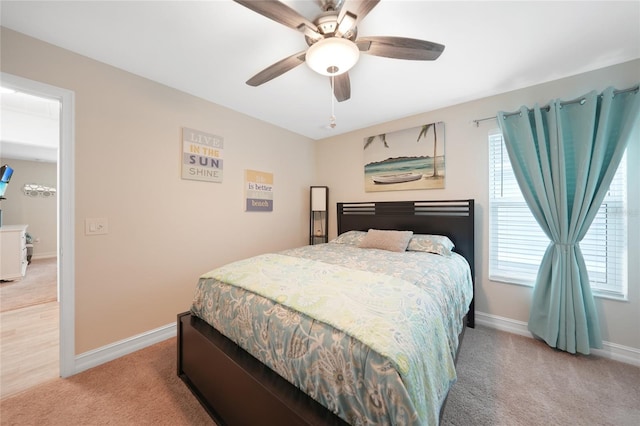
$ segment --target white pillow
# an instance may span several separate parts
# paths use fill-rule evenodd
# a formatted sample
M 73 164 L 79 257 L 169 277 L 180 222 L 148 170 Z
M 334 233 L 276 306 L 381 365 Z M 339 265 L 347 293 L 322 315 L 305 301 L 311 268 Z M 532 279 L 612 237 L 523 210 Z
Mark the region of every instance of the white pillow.
M 428 252 L 438 254 L 445 256 L 451 256 L 451 252 L 454 247 L 453 243 L 447 236 L 436 235 L 416 234 L 411 238 L 406 251 L 413 251 Z
M 354 231 L 348 231 L 340 235 L 335 239 L 330 242 L 334 243 L 358 246 L 367 233 L 363 231 L 358 231 L 352 230 Z

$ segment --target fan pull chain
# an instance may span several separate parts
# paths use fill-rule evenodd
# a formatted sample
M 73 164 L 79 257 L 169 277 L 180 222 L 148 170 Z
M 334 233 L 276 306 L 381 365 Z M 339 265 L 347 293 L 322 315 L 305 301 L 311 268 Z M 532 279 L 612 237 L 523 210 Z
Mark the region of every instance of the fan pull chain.
M 331 75 L 331 88 L 330 92 L 331 96 L 331 113 L 329 127 L 333 129 L 334 128 L 336 127 L 336 119 L 334 111 L 334 93 L 335 75 Z

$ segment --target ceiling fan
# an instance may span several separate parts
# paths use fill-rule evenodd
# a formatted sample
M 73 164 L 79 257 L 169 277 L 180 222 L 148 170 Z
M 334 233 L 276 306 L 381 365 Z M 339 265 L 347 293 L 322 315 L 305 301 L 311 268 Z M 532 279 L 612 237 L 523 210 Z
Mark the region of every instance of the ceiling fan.
M 304 62 L 315 71 L 323 75 L 329 76 L 335 98 L 340 102 L 350 99 L 351 90 L 348 70 L 355 65 L 361 53 L 397 59 L 418 60 L 436 60 L 444 50 L 444 45 L 423 40 L 409 38 L 385 36 L 357 37 L 357 26 L 381 0 L 318 0 L 322 11 L 312 22 L 279 0 L 233 0 L 249 9 L 277 22 L 303 33 L 309 47 L 305 50 L 294 54 L 271 65 L 249 79 L 246 83 L 251 86 L 259 86 L 291 70 Z

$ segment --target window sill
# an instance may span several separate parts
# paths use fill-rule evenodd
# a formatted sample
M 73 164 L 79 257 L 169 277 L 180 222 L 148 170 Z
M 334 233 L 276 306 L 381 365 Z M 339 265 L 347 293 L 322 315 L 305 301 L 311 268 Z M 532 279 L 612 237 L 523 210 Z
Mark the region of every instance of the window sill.
M 592 291 L 594 297 L 604 299 L 621 302 L 629 302 L 628 297 L 624 295 L 620 294 L 613 293 L 609 293 L 593 290 L 595 291 Z
M 489 280 L 493 282 L 497 282 L 511 285 L 515 285 L 519 286 L 526 287 L 533 289 L 534 285 L 534 282 L 525 280 L 519 280 L 512 278 L 508 278 L 496 276 L 489 276 Z M 592 290 L 593 296 L 597 298 L 604 299 L 621 302 L 629 302 L 628 297 L 622 294 Z

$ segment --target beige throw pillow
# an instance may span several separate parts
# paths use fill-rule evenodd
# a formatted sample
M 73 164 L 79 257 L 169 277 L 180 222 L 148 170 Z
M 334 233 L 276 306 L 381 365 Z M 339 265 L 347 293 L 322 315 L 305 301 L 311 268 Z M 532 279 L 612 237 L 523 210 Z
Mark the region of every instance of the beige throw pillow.
M 406 249 L 413 234 L 413 231 L 399 231 L 383 230 L 369 229 L 367 233 L 358 247 L 365 248 L 373 248 L 397 252 L 404 252 Z

